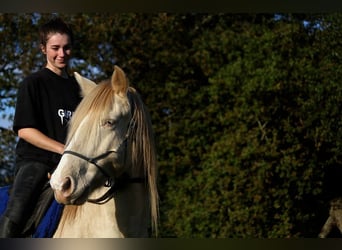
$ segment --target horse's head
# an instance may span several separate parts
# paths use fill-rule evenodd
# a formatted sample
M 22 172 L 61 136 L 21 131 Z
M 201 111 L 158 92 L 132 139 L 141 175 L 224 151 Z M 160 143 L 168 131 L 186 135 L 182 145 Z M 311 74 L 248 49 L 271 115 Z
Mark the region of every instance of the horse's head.
M 132 117 L 128 82 L 124 73 L 119 67 L 115 66 L 111 80 L 105 81 L 97 85 L 89 80 L 80 76 L 76 72 L 75 76 L 81 87 L 84 97 L 73 115 L 69 129 L 65 150 L 60 162 L 51 177 L 50 183 L 55 193 L 55 197 L 58 202 L 66 204 L 82 204 L 87 200 L 94 190 L 103 185 L 109 178 L 113 179 L 121 175 L 131 163 L 130 158 L 130 134 L 134 125 L 134 121 Z

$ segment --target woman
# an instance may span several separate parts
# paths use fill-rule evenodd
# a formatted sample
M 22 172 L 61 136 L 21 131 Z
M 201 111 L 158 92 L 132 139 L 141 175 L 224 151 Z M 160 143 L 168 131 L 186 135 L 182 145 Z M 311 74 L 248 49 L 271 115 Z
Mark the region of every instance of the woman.
M 16 173 L 6 210 L 0 220 L 0 237 L 4 238 L 15 237 L 22 237 L 21 233 L 36 204 L 43 186 L 47 182 L 49 173 L 57 166 L 63 152 L 67 129 L 67 124 L 73 112 L 81 100 L 79 87 L 74 77 L 69 76 L 67 72 L 67 66 L 70 58 L 73 41 L 72 29 L 59 18 L 54 18 L 40 28 L 41 51 L 46 55 L 46 67 L 24 79 L 19 88 L 14 120 L 13 129 L 17 134 L 19 139 L 16 149 Z

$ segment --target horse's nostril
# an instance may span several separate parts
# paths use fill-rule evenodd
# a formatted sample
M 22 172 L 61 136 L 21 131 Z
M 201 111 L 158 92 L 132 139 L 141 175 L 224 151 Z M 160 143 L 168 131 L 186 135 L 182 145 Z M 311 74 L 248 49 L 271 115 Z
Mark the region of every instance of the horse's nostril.
M 70 177 L 65 177 L 65 178 L 62 184 L 61 185 L 62 190 L 61 188 L 61 190 L 63 194 L 63 196 L 67 197 L 68 196 L 72 193 L 72 182 Z
M 69 177 L 66 177 L 63 183 L 62 184 L 62 191 L 66 191 L 70 189 L 71 187 L 71 181 Z

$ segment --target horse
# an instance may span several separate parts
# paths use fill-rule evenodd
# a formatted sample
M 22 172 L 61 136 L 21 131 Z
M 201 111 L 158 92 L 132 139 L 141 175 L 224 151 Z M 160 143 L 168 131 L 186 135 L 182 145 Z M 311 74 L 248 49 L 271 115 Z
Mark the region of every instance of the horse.
M 337 197 L 330 201 L 330 204 L 329 215 L 320 232 L 318 236 L 320 238 L 327 238 L 331 232 L 335 227 L 339 230 L 340 236 L 342 233 L 342 197 Z
M 152 233 L 157 236 L 158 216 L 158 200 L 156 158 L 154 137 L 150 115 L 140 95 L 135 88 L 131 87 L 123 70 L 115 65 L 111 78 L 97 84 L 77 73 L 73 73 L 80 86 L 83 98 L 72 116 L 69 126 L 64 152 L 59 163 L 50 178 L 50 185 L 54 193 L 55 200 L 64 206 L 57 228 L 53 235 L 54 238 L 105 238 L 150 237 Z

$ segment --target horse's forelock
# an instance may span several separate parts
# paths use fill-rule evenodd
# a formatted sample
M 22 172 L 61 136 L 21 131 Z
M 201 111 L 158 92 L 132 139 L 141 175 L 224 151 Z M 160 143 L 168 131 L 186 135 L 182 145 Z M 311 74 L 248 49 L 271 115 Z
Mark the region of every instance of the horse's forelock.
M 87 135 L 94 129 L 93 126 L 96 125 L 96 121 L 98 121 L 101 119 L 100 114 L 107 114 L 112 106 L 114 99 L 115 93 L 113 92 L 109 81 L 104 81 L 94 88 L 94 90 L 84 97 L 74 113 L 69 126 L 69 130 L 68 134 L 67 145 L 76 132 L 76 131 L 80 126 L 85 117 L 89 117 L 87 118 L 94 122 L 87 123 L 90 125 L 85 127 L 84 127 L 82 132 Z

